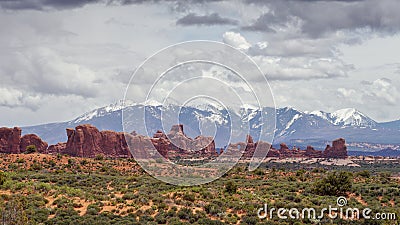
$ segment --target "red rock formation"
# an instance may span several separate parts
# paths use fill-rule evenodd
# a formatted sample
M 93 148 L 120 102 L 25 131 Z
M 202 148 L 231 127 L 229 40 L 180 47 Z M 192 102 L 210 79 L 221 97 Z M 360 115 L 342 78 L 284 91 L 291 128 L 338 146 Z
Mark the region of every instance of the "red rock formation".
M 129 146 L 130 150 L 134 155 L 136 159 L 149 159 L 153 157 L 157 154 L 154 151 L 154 146 L 151 140 L 151 138 L 140 135 L 132 136 L 134 135 L 126 135 L 125 138 L 126 138 L 126 142 Z
M 21 133 L 21 129 L 17 127 L 12 128 L 8 128 L 2 127 L 4 128 L 0 128 L 0 152 L 5 153 L 20 153 L 20 143 Z
M 129 149 L 125 140 L 125 136 L 124 133 L 120 132 L 108 131 L 102 131 L 100 132 L 101 136 L 101 141 L 100 146 L 101 150 L 102 150 L 100 154 L 106 155 L 108 157 L 112 157 L 125 158 L 130 156 L 130 154 Z
M 75 130 L 71 129 L 67 129 L 68 140 L 66 144 L 65 149 L 61 151 L 63 154 L 67 154 L 72 156 L 85 157 L 94 157 L 97 155 L 102 155 L 108 157 L 129 157 L 129 150 L 125 138 L 124 134 L 120 132 L 108 131 L 99 131 L 96 127 L 87 124 L 85 125 L 76 126 Z
M 163 134 L 158 136 L 160 137 L 151 139 L 153 145 L 157 150 L 163 157 L 167 158 L 170 156 L 168 155 L 170 144 L 171 144 L 167 138 L 166 138 L 165 134 L 161 133 L 161 134 Z M 159 132 L 158 134 L 160 134 Z
M 284 143 L 281 143 L 280 146 L 280 151 L 289 151 L 289 147 Z
M 21 138 L 21 128 L 17 127 L 13 127 L 15 128 L 0 128 L 0 152 L 5 153 L 9 153 L 16 154 L 20 153 L 25 152 L 27 146 L 31 145 L 35 145 L 38 151 L 39 152 L 43 153 L 47 150 L 48 144 L 40 139 L 37 135 L 33 134 L 29 134 L 25 135 Z
M 67 129 L 67 133 L 68 139 L 64 153 L 72 156 L 85 157 L 94 157 L 102 152 L 100 144 L 102 138 L 100 132 L 96 127 L 89 125 L 80 125 L 75 128 L 75 130 L 71 129 Z
M 183 128 L 183 124 L 179 124 L 177 125 L 173 125 L 171 129 L 169 134 L 172 135 L 177 135 L 175 134 L 180 133 L 185 136 L 187 136 L 184 133 Z
M 153 136 L 153 138 L 160 138 L 167 139 L 167 136 L 160 130 L 158 130 Z
M 215 143 L 212 137 L 197 136 L 194 140 L 195 149 L 200 149 L 200 154 L 204 156 L 214 156 L 218 155 L 215 147 Z
M 284 143 L 280 143 L 280 149 L 271 148 L 268 152 L 267 157 L 292 158 L 325 158 L 347 158 L 347 149 L 345 145 L 345 140 L 341 138 L 333 141 L 333 147 L 328 146 L 324 152 L 316 150 L 311 146 L 307 146 L 306 150 L 302 150 L 298 148 L 294 147 L 291 149 Z M 247 143 L 246 144 L 246 148 L 242 157 L 244 159 L 248 159 L 253 157 L 256 148 L 259 143 L 253 143 L 251 136 L 248 135 L 246 138 Z M 240 142 L 235 144 L 231 144 L 230 147 L 232 149 L 238 149 L 238 145 L 244 145 L 245 143 Z
M 160 131 L 157 131 L 152 138 L 139 135 L 125 134 L 119 132 L 109 131 L 99 131 L 96 127 L 89 125 L 81 125 L 73 129 L 67 129 L 68 140 L 66 144 L 61 143 L 49 147 L 48 153 L 58 153 L 81 157 L 94 157 L 97 155 L 103 155 L 107 157 L 131 157 L 131 153 L 129 150 L 133 151 L 136 157 L 142 159 L 149 159 L 157 156 L 155 150 L 165 157 L 176 157 L 178 156 L 182 158 L 194 155 L 200 155 L 205 157 L 217 155 L 214 140 L 210 137 L 197 136 L 194 140 L 189 138 L 184 134 L 182 125 L 175 125 L 167 135 Z
M 276 149 L 272 148 L 268 151 L 267 157 L 281 157 L 280 151 Z
M 42 139 L 35 134 L 27 134 L 22 137 L 20 141 L 20 152 L 25 152 L 27 147 L 31 145 L 37 146 L 36 147 L 38 152 L 41 153 L 46 153 L 48 146 L 47 142 L 42 141 Z
M 312 146 L 307 146 L 307 148 L 305 152 L 305 156 L 312 158 L 322 158 L 323 156 L 323 155 L 322 151 L 315 150 Z
M 332 147 L 329 145 L 328 145 L 323 153 L 324 157 L 329 158 L 345 158 L 348 156 L 347 153 L 347 148 L 345 143 L 345 139 L 341 138 L 337 139 L 332 142 Z
M 255 157 L 262 157 L 262 155 L 255 155 L 257 147 L 258 148 L 260 148 L 260 150 L 256 152 L 264 153 L 262 152 L 268 151 L 267 157 L 277 157 L 281 154 L 279 152 L 271 148 L 271 144 L 266 142 L 260 141 L 254 143 L 252 136 L 248 135 L 246 137 L 246 142 L 245 146 L 246 146 L 245 150 L 242 156 L 242 159 L 249 159 Z M 244 144 L 239 142 L 241 145 Z
M 256 143 L 254 143 L 252 136 L 248 135 L 246 137 L 246 147 L 244 152 L 242 158 L 246 158 L 245 159 L 253 157 L 255 151 L 257 146 Z
M 146 159 L 157 158 L 157 152 L 167 158 L 194 158 L 214 157 L 218 155 L 215 147 L 215 143 L 212 137 L 197 136 L 194 140 L 186 136 L 183 129 L 183 125 L 179 124 L 172 127 L 170 132 L 166 135 L 161 131 L 157 131 L 152 138 L 138 135 L 134 132 L 130 134 L 120 132 L 108 131 L 99 131 L 96 127 L 89 125 L 81 125 L 73 129 L 66 129 L 68 139 L 67 143 L 59 143 L 48 147 L 47 143 L 41 140 L 37 135 L 31 134 L 26 135 L 21 138 L 21 129 L 16 127 L 14 128 L 0 128 L 0 153 L 23 153 L 28 145 L 36 145 L 38 152 L 54 154 L 58 153 L 81 157 L 94 157 L 97 155 L 103 155 L 107 157 L 132 157 L 131 153 L 128 148 L 135 153 L 135 157 Z M 327 146 L 324 152 L 316 150 L 309 145 L 306 150 L 301 150 L 297 148 L 290 149 L 285 143 L 281 143 L 279 150 L 272 148 L 269 151 L 267 157 L 275 157 L 286 158 L 290 157 L 335 158 L 347 158 L 347 148 L 344 139 L 341 138 L 333 141 L 332 146 Z M 230 144 L 224 154 L 230 154 L 239 150 L 243 152 L 243 158 L 249 158 L 253 157 L 257 146 L 261 144 L 270 148 L 270 144 L 262 142 L 254 142 L 252 137 L 249 134 L 246 138 L 246 143 L 241 142 L 234 144 Z M 221 150 L 220 154 L 225 151 Z
M 57 143 L 59 144 L 51 145 L 49 146 L 46 152 L 48 154 L 63 154 L 65 150 L 66 146 L 66 143 Z
M 183 124 L 174 125 L 166 137 L 170 143 L 168 150 L 168 156 L 174 156 L 172 155 L 183 157 L 198 155 L 205 156 L 205 157 L 212 156 L 216 156 L 217 154 L 215 147 L 215 143 L 212 137 L 197 136 L 194 140 L 186 136 L 183 130 Z M 164 134 L 156 133 L 155 137 L 165 138 Z
M 253 139 L 251 135 L 246 135 L 246 143 L 249 143 L 247 144 L 251 143 L 250 144 L 255 142 L 253 140 Z

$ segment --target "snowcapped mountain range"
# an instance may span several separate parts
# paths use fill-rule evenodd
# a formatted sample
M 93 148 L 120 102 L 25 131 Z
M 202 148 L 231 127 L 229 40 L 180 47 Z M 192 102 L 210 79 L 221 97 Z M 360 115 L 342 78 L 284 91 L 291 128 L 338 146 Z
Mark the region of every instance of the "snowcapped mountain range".
M 218 147 L 226 146 L 231 131 L 230 124 L 248 122 L 250 126 L 250 134 L 256 138 L 262 125 L 260 110 L 252 106 L 242 106 L 239 110 L 225 109 L 212 105 L 190 106 L 181 107 L 176 105 L 163 106 L 158 102 L 135 103 L 124 103 L 119 102 L 114 104 L 88 112 L 70 121 L 26 127 L 22 127 L 23 133 L 35 133 L 51 144 L 67 141 L 65 128 L 72 128 L 80 124 L 91 124 L 102 130 L 122 131 L 122 109 L 135 115 L 136 110 L 146 110 L 146 123 L 147 129 L 137 124 L 142 124 L 136 117 L 130 120 L 131 125 L 138 134 L 153 134 L 158 130 L 162 130 L 161 113 L 170 112 L 180 110 L 179 122 L 184 124 L 185 133 L 189 136 L 194 137 L 201 134 L 209 136 L 213 134 L 204 132 L 203 128 L 215 128 L 210 130 L 216 133 L 215 141 Z M 320 111 L 302 112 L 294 108 L 287 107 L 275 109 L 265 107 L 262 112 L 269 113 L 276 113 L 276 124 L 274 144 L 285 143 L 301 147 L 312 145 L 318 148 L 323 148 L 334 139 L 341 137 L 345 138 L 347 142 L 379 144 L 400 144 L 400 120 L 380 124 L 354 108 L 342 109 L 331 113 Z M 243 141 L 248 132 L 245 128 L 238 138 Z M 169 132 L 169 127 L 165 127 L 165 131 Z M 230 142 L 238 141 L 234 139 Z
M 373 120 L 356 109 L 352 108 L 344 108 L 346 109 L 341 109 L 336 111 L 332 113 L 328 113 L 321 111 L 314 111 L 308 114 L 318 116 L 331 122 L 332 124 L 340 126 L 346 126 L 367 127 L 375 127 L 378 123 Z

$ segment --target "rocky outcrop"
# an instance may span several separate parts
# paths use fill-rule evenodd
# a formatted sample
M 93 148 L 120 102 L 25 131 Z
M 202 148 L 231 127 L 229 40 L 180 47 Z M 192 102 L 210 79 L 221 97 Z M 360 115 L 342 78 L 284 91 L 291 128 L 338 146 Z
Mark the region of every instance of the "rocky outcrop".
M 126 138 L 126 142 L 130 148 L 136 159 L 148 159 L 152 158 L 156 154 L 154 146 L 151 138 L 149 137 L 144 136 L 140 135 L 132 136 L 134 135 L 127 135 Z
M 322 158 L 323 156 L 323 155 L 322 151 L 315 150 L 312 146 L 307 146 L 306 150 L 305 151 L 305 156 L 312 158 Z
M 29 145 L 35 145 L 39 153 L 62 154 L 66 154 L 79 157 L 94 157 L 98 155 L 113 158 L 132 157 L 130 150 L 134 152 L 136 157 L 147 159 L 154 157 L 159 153 L 166 158 L 206 158 L 218 156 L 213 138 L 209 137 L 199 136 L 193 139 L 186 136 L 183 129 L 183 125 L 174 125 L 168 134 L 158 131 L 151 137 L 147 137 L 139 135 L 134 132 L 129 134 L 120 132 L 108 131 L 99 131 L 96 127 L 87 124 L 78 126 L 74 129 L 66 129 L 68 140 L 66 143 L 59 143 L 48 147 L 47 143 L 43 141 L 36 134 L 28 134 L 21 137 L 21 129 L 17 127 L 13 128 L 0 128 L 0 153 L 23 153 Z M 239 150 L 243 153 L 242 158 L 248 159 L 253 157 L 258 145 L 269 149 L 267 157 L 273 157 L 288 158 L 292 157 L 327 158 L 347 158 L 347 149 L 345 139 L 341 138 L 333 141 L 332 146 L 328 145 L 324 151 L 315 150 L 311 145 L 304 150 L 295 147 L 291 149 L 284 143 L 280 144 L 280 149 L 272 148 L 270 144 L 265 142 L 255 142 L 251 136 L 247 134 L 245 143 L 241 142 L 233 144 L 229 144 L 228 150 L 220 149 L 219 154 L 229 155 L 231 150 L 235 151 Z
M 212 137 L 199 136 L 194 139 L 190 138 L 186 136 L 183 130 L 183 124 L 173 125 L 170 131 L 166 136 L 171 143 L 169 147 L 169 150 L 178 152 L 184 154 L 192 154 L 215 155 L 216 153 L 215 147 L 215 143 Z M 159 138 L 165 138 L 163 134 L 158 133 L 156 136 L 162 136 Z
M 67 129 L 68 140 L 65 146 L 65 149 L 61 150 L 61 153 L 66 154 L 73 156 L 84 157 L 94 157 L 98 155 L 102 155 L 108 157 L 129 157 L 129 150 L 125 138 L 124 133 L 120 132 L 108 131 L 99 131 L 96 127 L 87 124 L 78 126 L 74 129 Z M 57 147 L 52 147 L 53 149 Z
M 27 148 L 27 147 L 32 145 L 36 146 L 37 152 L 42 153 L 46 153 L 48 146 L 47 142 L 45 142 L 39 137 L 35 134 L 27 134 L 22 137 L 20 141 L 20 152 L 25 152 Z
M 316 150 L 311 146 L 309 146 L 304 150 L 294 147 L 291 149 L 284 143 L 280 143 L 280 148 L 278 149 L 271 147 L 268 152 L 267 157 L 292 158 L 347 158 L 347 148 L 345 144 L 345 140 L 341 138 L 333 141 L 332 148 L 328 145 L 324 152 L 322 151 Z M 252 137 L 247 135 L 246 139 L 247 143 L 246 144 L 246 148 L 243 154 L 242 159 L 248 159 L 253 157 L 256 148 L 259 143 L 258 142 L 254 143 Z M 232 148 L 239 148 L 236 146 L 244 145 L 245 143 L 240 142 L 229 146 Z
M 156 148 L 160 154 L 169 158 L 174 158 L 178 157 L 182 158 L 199 157 L 208 157 L 217 156 L 218 154 L 215 148 L 215 143 L 212 137 L 198 136 L 193 139 L 185 135 L 182 124 L 172 126 L 170 131 L 166 136 L 163 132 L 159 131 L 154 135 L 152 140 L 153 144 Z
M 66 147 L 66 143 L 57 143 L 59 144 L 51 145 L 49 146 L 46 152 L 48 154 L 62 154 L 64 151 Z
M 16 154 L 25 152 L 27 146 L 33 145 L 36 146 L 38 152 L 43 153 L 45 153 L 48 146 L 48 144 L 41 139 L 37 135 L 33 134 L 28 134 L 21 137 L 21 128 L 17 127 L 13 127 L 15 128 L 0 128 L 0 152 L 3 153 L 7 153 Z
M 256 149 L 257 145 L 258 144 L 254 143 L 252 136 L 248 135 L 246 137 L 246 143 L 244 143 L 242 144 L 246 146 L 242 158 L 251 158 L 253 156 Z
M 17 127 L 12 128 L 8 128 L 2 127 L 4 128 L 0 128 L 0 152 L 5 153 L 20 153 L 20 145 L 21 133 L 21 129 Z
M 280 151 L 282 152 L 289 151 L 289 147 L 284 143 L 281 143 L 280 146 Z
M 346 158 L 348 155 L 347 151 L 347 147 L 345 143 L 345 139 L 341 138 L 337 139 L 332 142 L 332 147 L 329 145 L 327 145 L 327 146 L 323 153 L 324 157 L 329 158 Z
M 272 148 L 268 151 L 267 157 L 281 157 L 281 152 L 280 154 L 279 150 Z
M 163 157 L 170 158 L 178 157 L 182 158 L 189 157 L 194 155 L 208 157 L 217 155 L 214 141 L 212 137 L 207 137 L 199 136 L 194 139 L 187 137 L 183 131 L 183 125 L 174 125 L 168 135 L 165 134 L 161 131 L 157 131 L 152 138 L 138 135 L 134 131 L 130 134 L 126 133 L 110 131 L 99 131 L 96 127 L 89 125 L 81 125 L 73 129 L 66 129 L 68 140 L 66 143 L 59 143 L 48 148 L 48 153 L 57 153 L 80 157 L 94 157 L 97 155 L 101 155 L 112 158 L 132 157 L 130 150 L 134 152 L 136 158 L 149 159 L 155 157 L 157 150 Z
M 173 135 L 174 136 L 178 134 L 180 134 L 184 136 L 187 136 L 184 133 L 183 129 L 183 125 L 181 124 L 177 124 L 179 125 L 174 125 L 172 126 L 170 131 L 169 134 L 169 135 Z

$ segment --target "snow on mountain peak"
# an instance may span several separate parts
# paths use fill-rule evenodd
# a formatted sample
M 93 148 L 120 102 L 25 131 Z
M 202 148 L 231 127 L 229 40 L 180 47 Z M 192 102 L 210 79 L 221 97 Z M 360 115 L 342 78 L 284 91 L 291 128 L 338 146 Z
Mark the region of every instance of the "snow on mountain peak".
M 348 126 L 361 126 L 359 127 L 373 126 L 377 123 L 356 109 L 354 108 L 344 108 L 346 109 L 341 109 L 334 112 L 333 112 L 331 116 L 333 124 L 337 125 Z
M 218 102 L 210 101 L 206 101 L 208 102 L 201 102 L 196 104 L 190 103 L 192 104 L 188 104 L 188 106 L 202 110 L 209 111 L 213 111 L 219 110 L 221 111 L 226 109 L 226 106 L 221 104 Z
M 283 125 L 283 128 L 289 129 L 294 123 L 294 122 L 300 118 L 302 114 L 314 116 L 318 117 L 334 125 L 345 127 L 349 126 L 358 127 L 373 127 L 377 125 L 375 121 L 354 108 L 347 108 L 338 110 L 332 113 L 328 113 L 323 111 L 302 112 L 292 107 L 277 108 L 277 117 L 285 115 L 287 116 L 287 124 Z M 80 123 L 115 112 L 122 110 L 127 107 L 138 106 L 138 105 L 147 106 L 168 108 L 171 105 L 175 105 L 175 103 L 164 104 L 152 99 L 150 99 L 142 103 L 136 103 L 128 101 L 123 101 L 121 100 L 113 104 L 88 112 L 73 120 L 74 123 Z M 249 121 L 256 117 L 260 111 L 259 107 L 251 104 L 244 104 L 235 110 L 230 108 L 226 109 L 222 106 L 214 102 L 201 102 L 199 103 L 192 105 L 187 105 L 187 107 L 191 107 L 206 111 L 216 115 L 221 116 L 221 113 L 225 110 L 231 111 L 237 115 L 244 121 Z
M 96 109 L 86 113 L 80 116 L 74 120 L 74 123 L 79 123 L 93 119 L 93 118 L 102 116 L 122 109 L 127 106 L 122 100 L 119 100 L 118 102 L 111 104 L 107 106 Z
M 318 111 L 313 111 L 306 114 L 313 115 L 314 115 L 322 118 L 326 120 L 329 120 L 330 118 L 330 117 L 329 113 L 323 112 L 324 111 L 320 111 L 316 110 Z
M 317 116 L 325 120 L 326 120 L 335 125 L 342 126 L 366 127 L 372 127 L 376 126 L 377 123 L 373 120 L 367 116 L 356 109 L 354 108 L 345 108 L 336 111 L 332 113 L 328 113 L 323 111 L 313 111 L 307 114 Z
M 250 104 L 246 104 L 248 103 L 241 105 L 241 107 L 239 108 L 245 109 L 249 109 L 256 110 L 260 109 L 260 107 Z
M 345 119 L 358 114 L 358 111 L 354 108 L 343 108 L 345 109 L 341 109 L 336 111 L 332 113 L 332 115 L 338 118 L 340 118 Z
M 141 103 L 141 105 L 150 106 L 162 106 L 163 104 L 153 99 L 147 99 L 145 102 Z

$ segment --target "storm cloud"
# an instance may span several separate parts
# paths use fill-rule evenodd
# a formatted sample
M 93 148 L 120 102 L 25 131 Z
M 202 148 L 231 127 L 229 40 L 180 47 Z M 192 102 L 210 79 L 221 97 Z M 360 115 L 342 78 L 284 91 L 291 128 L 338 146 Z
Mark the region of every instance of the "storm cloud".
M 400 4 L 395 0 L 330 1 L 326 0 L 264 0 L 230 1 L 208 0 L 197 1 L 153 0 L 0 0 L 0 49 L 0 110 L 2 114 L 0 125 L 26 125 L 68 120 L 95 108 L 110 104 L 120 99 L 134 69 L 150 56 L 161 49 L 180 42 L 198 39 L 224 42 L 242 51 L 254 60 L 271 83 L 278 107 L 293 106 L 304 111 L 320 110 L 331 111 L 348 107 L 355 107 L 376 119 L 383 121 L 398 119 L 400 93 L 399 72 L 399 56 L 400 40 L 396 34 L 400 31 Z
M 234 25 L 238 24 L 238 21 L 229 18 L 221 17 L 218 13 L 214 13 L 206 15 L 198 15 L 194 13 L 191 13 L 181 18 L 177 21 L 177 25 L 189 26 L 190 25 Z
M 241 27 L 246 30 L 265 32 L 276 32 L 287 27 L 291 24 L 295 24 L 299 26 L 301 32 L 315 38 L 323 36 L 336 31 L 348 31 L 361 30 L 378 31 L 390 33 L 394 33 L 400 31 L 400 5 L 397 0 L 383 0 L 381 1 L 369 0 L 363 1 L 251 1 L 252 3 L 266 5 L 270 11 L 261 15 L 253 23 Z
M 5 9 L 14 10 L 28 10 L 26 9 L 43 10 L 52 8 L 59 9 L 65 9 L 72 8 L 81 7 L 87 4 L 94 3 L 105 2 L 101 0 L 67 0 L 69 1 L 61 0 L 0 0 L 0 4 L 1 8 Z

